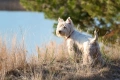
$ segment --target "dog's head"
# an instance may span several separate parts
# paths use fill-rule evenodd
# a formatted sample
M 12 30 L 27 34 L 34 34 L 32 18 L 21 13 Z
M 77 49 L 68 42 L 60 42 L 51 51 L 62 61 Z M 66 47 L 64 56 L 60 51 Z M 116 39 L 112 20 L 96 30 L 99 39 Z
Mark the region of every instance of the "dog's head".
M 66 21 L 62 20 L 64 19 L 58 18 L 58 23 L 56 31 L 56 34 L 57 36 L 66 38 L 72 33 L 74 29 L 73 28 L 74 26 L 72 21 L 69 16 Z

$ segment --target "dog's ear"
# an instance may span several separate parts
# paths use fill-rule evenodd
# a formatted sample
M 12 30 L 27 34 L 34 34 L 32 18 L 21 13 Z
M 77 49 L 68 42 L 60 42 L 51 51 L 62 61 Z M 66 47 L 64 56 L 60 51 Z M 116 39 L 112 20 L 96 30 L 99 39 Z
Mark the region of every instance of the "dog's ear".
M 71 18 L 69 16 L 66 21 L 66 23 L 72 24 L 71 23 Z
M 58 20 L 58 22 L 63 22 L 64 20 L 59 17 Z

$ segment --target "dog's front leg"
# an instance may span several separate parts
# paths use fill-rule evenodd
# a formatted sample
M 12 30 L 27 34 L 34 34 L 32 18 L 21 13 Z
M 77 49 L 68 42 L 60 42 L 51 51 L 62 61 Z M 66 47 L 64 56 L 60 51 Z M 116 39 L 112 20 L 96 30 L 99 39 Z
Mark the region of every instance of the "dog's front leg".
M 87 65 L 88 63 L 88 55 L 84 53 L 82 59 L 83 57 L 83 65 Z
M 74 48 L 69 46 L 68 49 L 69 57 L 72 59 L 76 58 L 75 57 L 75 53 Z
M 70 59 L 74 60 L 75 58 L 75 54 L 74 45 L 74 41 L 70 40 L 67 41 L 67 46 Z

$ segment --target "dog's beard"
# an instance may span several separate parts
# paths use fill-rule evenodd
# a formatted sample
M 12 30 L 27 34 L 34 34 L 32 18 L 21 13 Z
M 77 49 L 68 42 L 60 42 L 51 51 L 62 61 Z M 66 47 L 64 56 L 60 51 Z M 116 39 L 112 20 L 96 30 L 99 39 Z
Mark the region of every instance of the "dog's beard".
M 66 38 L 67 37 L 67 33 L 63 32 L 60 33 L 58 32 L 56 33 L 58 37 L 61 37 Z
M 66 33 L 62 31 L 62 32 L 58 34 L 61 36 L 66 36 Z

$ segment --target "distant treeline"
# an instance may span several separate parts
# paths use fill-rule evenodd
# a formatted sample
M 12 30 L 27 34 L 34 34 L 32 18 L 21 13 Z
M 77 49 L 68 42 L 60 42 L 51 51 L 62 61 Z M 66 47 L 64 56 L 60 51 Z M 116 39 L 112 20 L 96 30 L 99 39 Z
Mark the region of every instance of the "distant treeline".
M 0 10 L 4 10 L 13 11 L 21 11 L 25 10 L 20 4 L 20 0 L 0 0 Z

